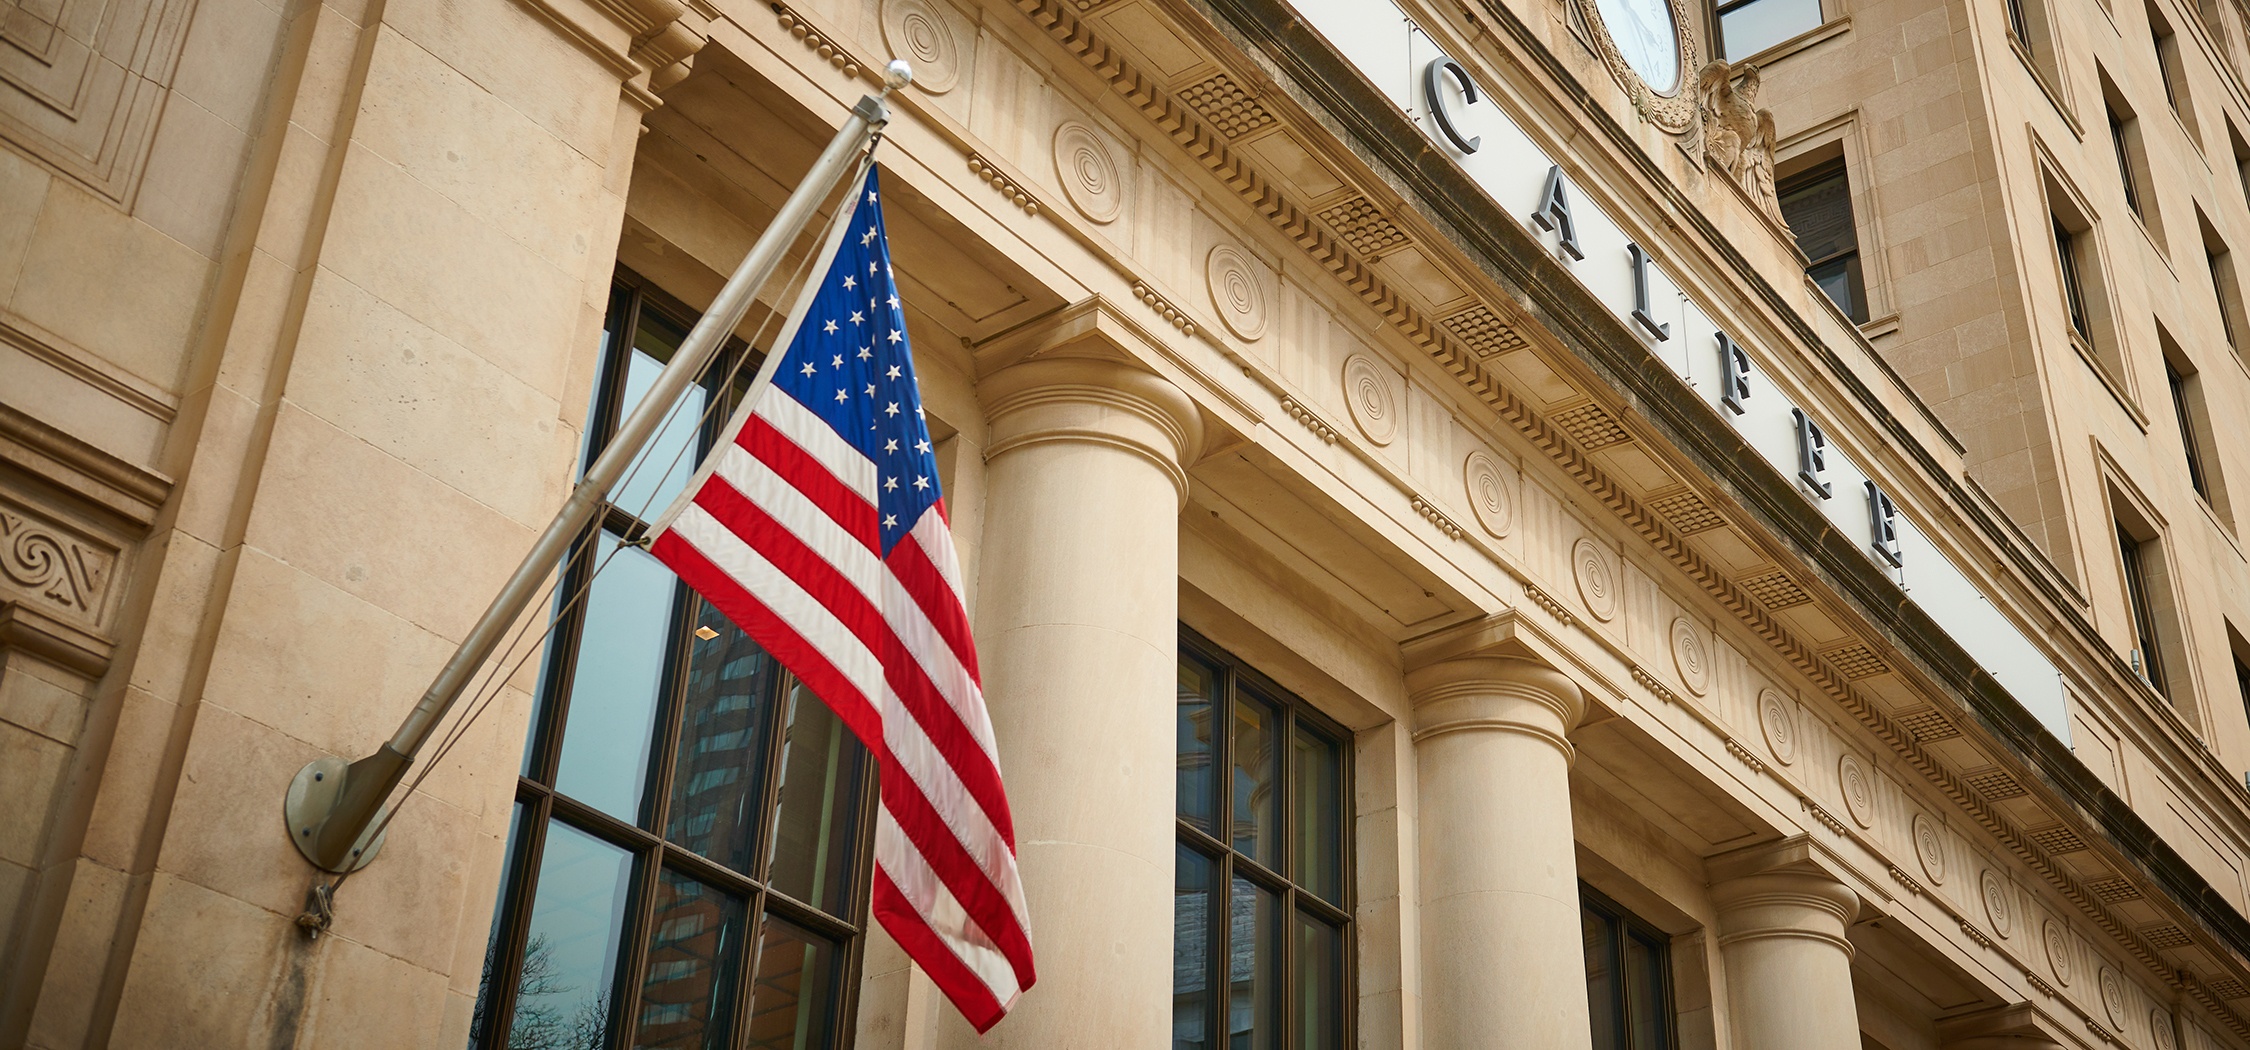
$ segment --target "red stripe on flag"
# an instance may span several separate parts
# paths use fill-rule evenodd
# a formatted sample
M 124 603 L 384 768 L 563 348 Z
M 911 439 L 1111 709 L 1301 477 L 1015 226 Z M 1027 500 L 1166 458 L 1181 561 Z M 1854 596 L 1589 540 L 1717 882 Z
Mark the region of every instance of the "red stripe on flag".
M 655 539 L 650 552 L 708 600 L 825 703 L 866 746 L 885 770 L 893 767 L 883 742 L 880 714 L 870 700 L 814 646 L 676 532 L 668 530 Z
M 980 1034 L 987 1032 L 1005 1015 L 1006 1004 L 999 1003 L 988 986 L 954 954 L 950 946 L 928 926 L 885 871 L 878 868 L 874 875 L 872 910 L 885 929 L 931 978 Z
M 1006 956 L 1026 988 L 1031 982 L 1030 969 L 1031 949 L 1027 935 L 1008 900 L 992 882 L 916 784 L 894 762 L 885 764 L 882 780 L 883 803 L 907 837 L 948 890 Z
M 714 520 L 800 586 L 849 629 L 873 653 L 879 655 L 885 637 L 876 597 L 867 593 L 835 565 L 721 478 L 714 475 L 693 501 L 709 513 Z
M 894 546 L 886 561 L 905 589 L 923 611 L 973 680 L 980 680 L 973 640 L 961 598 L 932 561 L 916 535 L 910 533 Z M 949 529 L 944 534 L 950 540 Z
M 870 550 L 879 550 L 879 536 L 872 494 L 856 492 L 818 460 L 763 418 L 753 414 L 736 443 L 818 506 Z
M 927 672 L 893 635 L 887 642 L 899 655 L 883 660 L 886 681 L 909 716 L 913 718 L 1010 848 L 1014 845 L 1012 822 L 999 772 L 977 739 L 962 722 L 958 714 L 930 680 Z

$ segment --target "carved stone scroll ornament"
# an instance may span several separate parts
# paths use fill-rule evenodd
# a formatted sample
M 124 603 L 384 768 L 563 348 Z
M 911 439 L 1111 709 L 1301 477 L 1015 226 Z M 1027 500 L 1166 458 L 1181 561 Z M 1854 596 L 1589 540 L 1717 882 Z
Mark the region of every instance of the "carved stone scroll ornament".
M 1759 69 L 1750 63 L 1735 67 L 1722 59 L 1706 64 L 1696 78 L 1702 155 L 1742 189 L 1770 219 L 1786 228 L 1775 189 L 1775 147 L 1778 141 L 1772 111 L 1756 107 L 1762 81 Z
M 0 509 L 0 583 L 0 594 L 12 588 L 33 595 L 89 621 L 99 615 L 113 556 L 91 548 L 27 516 Z

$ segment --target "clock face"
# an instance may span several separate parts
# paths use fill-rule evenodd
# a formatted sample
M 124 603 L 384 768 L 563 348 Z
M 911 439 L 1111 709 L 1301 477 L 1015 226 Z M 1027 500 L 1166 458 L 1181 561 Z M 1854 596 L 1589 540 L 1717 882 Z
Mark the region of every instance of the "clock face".
M 1667 95 L 1677 88 L 1680 80 L 1680 55 L 1676 28 L 1669 0 L 1594 0 L 1601 19 L 1622 57 L 1653 91 Z

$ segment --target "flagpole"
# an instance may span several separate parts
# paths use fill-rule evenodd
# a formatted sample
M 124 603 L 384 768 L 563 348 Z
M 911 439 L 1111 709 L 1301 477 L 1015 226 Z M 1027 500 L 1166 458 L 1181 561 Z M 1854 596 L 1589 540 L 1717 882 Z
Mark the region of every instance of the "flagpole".
M 368 834 L 385 801 L 476 672 L 485 663 L 597 512 L 639 452 L 735 328 L 785 255 L 888 116 L 882 99 L 912 79 L 907 63 L 894 60 L 887 69 L 882 92 L 862 97 L 805 177 L 788 198 L 654 382 L 574 488 L 571 495 L 389 741 L 373 753 L 349 763 L 330 755 L 307 764 L 294 778 L 283 804 L 290 838 L 309 861 L 323 870 L 346 873 L 371 861 L 381 839 Z

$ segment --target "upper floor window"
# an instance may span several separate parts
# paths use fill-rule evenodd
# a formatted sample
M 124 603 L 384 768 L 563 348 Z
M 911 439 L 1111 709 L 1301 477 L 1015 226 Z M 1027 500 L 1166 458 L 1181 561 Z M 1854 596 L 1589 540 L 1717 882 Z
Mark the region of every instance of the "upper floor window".
M 2053 219 L 2053 229 L 2069 324 L 2073 334 L 2091 345 L 2094 333 L 2082 269 L 2081 247 L 2077 231 L 2070 229 L 2060 217 Z
M 2154 50 L 2160 76 L 2168 102 L 2192 136 L 2197 133 L 2177 36 L 2168 20 L 2152 1 L 2146 7 Z
M 1348 850 L 1349 734 L 1231 657 L 1183 630 L 1177 688 L 1177 833 L 1174 947 L 1174 1049 L 1179 1050 L 1245 1050 L 1283 1047 L 1334 1050 L 1357 1044 L 1351 1033 L 1349 967 L 1353 955 Z
M 784 1047 L 801 1050 L 839 1045 L 863 922 L 872 793 L 863 749 L 835 717 L 734 626 L 646 553 L 617 545 L 676 492 L 725 419 L 696 414 L 722 391 L 707 385 L 659 436 L 641 474 L 624 486 L 577 548 L 565 573 L 560 621 L 548 648 L 512 817 L 504 879 L 471 1025 L 471 1045 L 479 1048 Z M 623 276 L 611 299 L 597 387 L 586 429 L 589 449 L 599 449 L 685 337 L 691 314 Z M 747 350 L 737 344 L 712 372 L 722 376 Z
M 1668 936 L 1582 882 L 1579 889 L 1593 1050 L 1670 1050 L 1674 1043 Z
M 1843 159 L 1839 157 L 1784 179 L 1778 189 L 1782 211 L 1801 251 L 1809 261 L 1807 273 L 1854 323 L 1866 323 L 1868 312 L 1849 178 Z
M 1739 61 L 1821 26 L 1824 22 L 1821 0 L 1719 0 L 1716 8 L 1717 38 L 1713 43 L 1716 57 Z
M 2117 526 L 2117 537 L 2128 604 L 2133 623 L 2135 645 L 2132 663 L 2144 679 L 2161 694 L 2168 693 L 2155 595 L 2157 556 L 2153 540 L 2142 540 L 2121 521 Z

